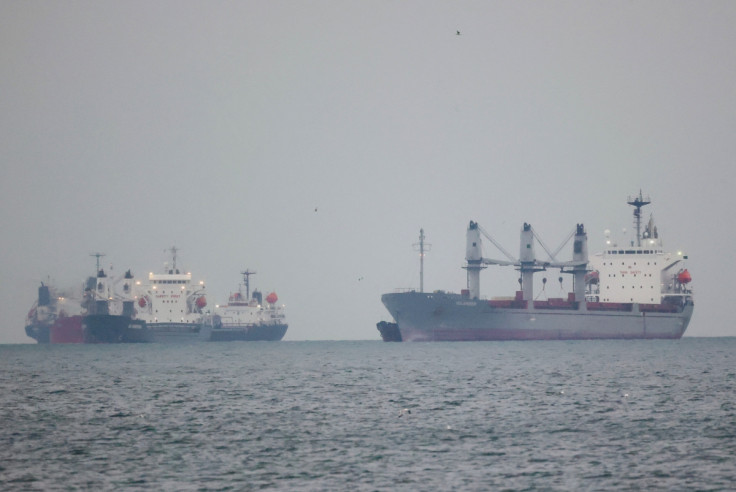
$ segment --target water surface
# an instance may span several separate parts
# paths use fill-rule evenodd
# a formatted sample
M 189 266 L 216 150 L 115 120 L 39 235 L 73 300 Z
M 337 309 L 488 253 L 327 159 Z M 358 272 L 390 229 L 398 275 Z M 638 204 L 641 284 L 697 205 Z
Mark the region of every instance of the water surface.
M 107 489 L 160 490 L 341 490 L 572 489 L 727 490 L 736 482 L 736 339 L 685 339 L 677 341 L 479 342 L 467 343 L 298 342 L 206 343 L 195 345 L 0 345 L 0 490 Z

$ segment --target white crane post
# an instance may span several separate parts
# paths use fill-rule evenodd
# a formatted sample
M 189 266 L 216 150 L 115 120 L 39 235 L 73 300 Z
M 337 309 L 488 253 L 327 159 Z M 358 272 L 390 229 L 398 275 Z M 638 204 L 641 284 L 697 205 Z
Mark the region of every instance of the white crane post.
M 574 283 L 574 294 L 576 302 L 583 303 L 585 296 L 585 275 L 587 271 L 588 254 L 587 237 L 583 224 L 577 224 L 576 234 L 574 239 L 573 248 L 573 261 L 578 262 L 583 262 L 585 263 L 573 267 Z
M 536 261 L 534 243 L 534 236 L 532 228 L 530 224 L 524 222 L 520 236 L 520 253 L 519 258 L 522 281 L 523 300 L 533 302 L 533 277 L 535 270 L 535 263 Z
M 480 271 L 486 267 L 482 263 L 482 245 L 480 235 L 480 231 L 476 222 L 470 220 L 466 235 L 466 256 L 467 266 L 465 267 L 467 271 L 467 286 L 471 300 L 480 298 Z

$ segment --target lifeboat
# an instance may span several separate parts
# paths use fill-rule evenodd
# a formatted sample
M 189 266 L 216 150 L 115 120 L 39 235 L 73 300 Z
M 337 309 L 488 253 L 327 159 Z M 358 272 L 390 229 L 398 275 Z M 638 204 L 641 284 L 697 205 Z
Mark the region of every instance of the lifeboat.
M 207 302 L 205 296 L 201 296 L 197 298 L 196 302 L 196 306 L 201 309 L 205 307 L 207 304 Z
M 267 296 L 266 301 L 270 304 L 274 304 L 278 301 L 278 297 L 276 293 L 274 291 Z
M 686 284 L 692 281 L 692 280 L 691 276 L 687 269 L 684 270 L 678 274 L 677 278 L 678 282 L 682 284 Z
M 586 274 L 584 279 L 586 284 L 590 283 L 591 284 L 598 284 L 599 282 L 599 272 L 597 271 L 593 271 L 587 274 Z

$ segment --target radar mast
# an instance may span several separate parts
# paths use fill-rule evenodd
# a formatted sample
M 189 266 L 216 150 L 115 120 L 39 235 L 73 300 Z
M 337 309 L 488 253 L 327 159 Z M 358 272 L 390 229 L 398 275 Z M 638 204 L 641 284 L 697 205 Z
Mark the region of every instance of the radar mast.
M 629 196 L 627 203 L 635 208 L 633 213 L 634 217 L 634 222 L 636 230 L 637 247 L 641 247 L 641 211 L 642 207 L 651 203 L 649 196 L 643 196 L 641 190 L 638 196 L 633 197 Z
M 244 277 L 244 282 L 246 289 L 246 300 L 250 300 L 249 285 L 249 279 L 250 275 L 254 275 L 258 272 L 247 270 L 241 272 L 241 273 Z
M 423 292 L 423 279 L 424 275 L 423 266 L 423 262 L 425 254 L 425 251 L 429 251 L 431 248 L 431 244 L 425 243 L 425 239 L 423 228 L 420 229 L 419 243 L 415 243 L 413 246 L 416 248 L 417 246 L 420 253 L 420 292 Z
M 104 253 L 101 253 L 98 252 L 90 254 L 90 256 L 96 257 L 96 275 L 99 273 L 100 269 L 100 258 L 106 256 Z

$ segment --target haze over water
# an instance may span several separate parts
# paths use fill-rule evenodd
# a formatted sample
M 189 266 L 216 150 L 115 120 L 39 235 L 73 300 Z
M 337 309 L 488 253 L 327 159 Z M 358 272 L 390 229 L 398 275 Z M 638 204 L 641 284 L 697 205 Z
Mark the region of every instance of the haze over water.
M 518 251 L 519 230 L 526 221 L 554 248 L 578 222 L 586 225 L 591 253 L 604 249 L 606 228 L 623 244 L 633 226 L 626 197 L 641 190 L 653 199 L 651 208 L 667 249 L 688 254 L 697 304 L 687 336 L 733 336 L 730 285 L 736 277 L 732 251 L 736 236 L 728 214 L 735 209 L 736 103 L 736 3 L 730 0 L 619 2 L 559 1 L 282 1 L 207 2 L 184 0 L 105 2 L 82 0 L 71 2 L 0 1 L 0 299 L 1 343 L 28 343 L 22 325 L 42 280 L 61 288 L 78 287 L 96 266 L 89 253 L 105 252 L 102 266 L 143 278 L 162 267 L 171 246 L 180 248 L 180 266 L 207 285 L 209 306 L 225 302 L 246 268 L 257 271 L 252 287 L 275 292 L 287 306 L 290 325 L 287 340 L 376 340 L 375 322 L 387 317 L 379 296 L 396 288 L 419 288 L 419 266 L 413 246 L 422 227 L 432 248 L 425 261 L 425 290 L 465 289 L 465 230 L 470 220 L 477 221 L 511 252 Z M 484 296 L 512 296 L 517 287 L 515 271 L 486 270 L 480 288 Z
M 459 343 L 306 342 L 203 344 L 186 346 L 148 345 L 0 345 L 0 488 L 6 490 L 128 489 L 143 490 L 264 490 L 439 490 L 518 489 L 575 490 L 626 489 L 657 490 L 726 490 L 736 484 L 736 365 L 736 338 L 640 341 Z

